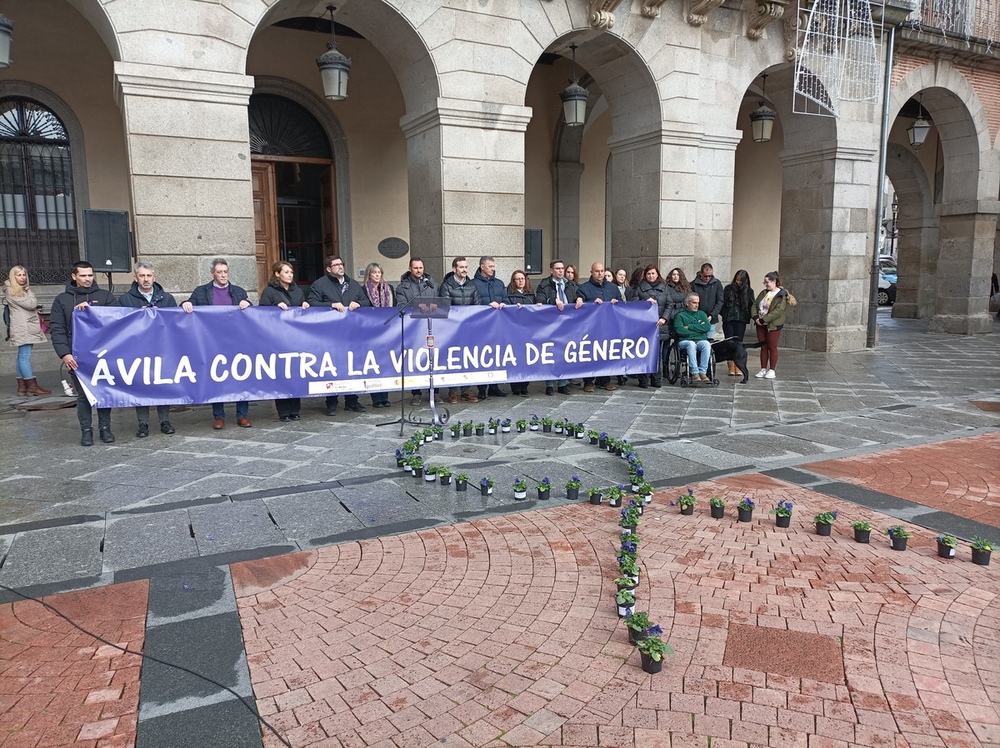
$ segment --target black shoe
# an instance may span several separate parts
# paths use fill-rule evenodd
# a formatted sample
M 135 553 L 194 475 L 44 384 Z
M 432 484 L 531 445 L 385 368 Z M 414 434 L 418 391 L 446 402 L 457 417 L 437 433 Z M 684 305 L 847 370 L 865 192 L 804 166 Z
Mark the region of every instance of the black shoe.
M 660 381 L 653 381 L 650 386 L 653 388 L 658 389 L 662 387 L 662 382 Z
M 529 394 L 526 388 L 522 390 L 521 390 L 519 394 L 521 397 L 525 397 L 525 398 L 529 397 Z
M 365 407 L 359 403 L 345 404 L 345 409 L 348 410 L 359 413 L 367 411 Z
M 546 396 L 553 396 L 554 394 L 554 388 L 552 387 L 546 387 L 545 392 Z
M 640 381 L 637 386 L 641 389 L 646 389 L 650 386 L 644 381 Z
M 569 387 L 567 386 L 562 386 L 558 388 L 558 392 L 561 394 L 566 395 L 570 395 L 571 391 Z
M 148 423 L 140 423 L 137 429 L 136 434 L 136 438 L 144 438 L 148 437 L 149 433 L 149 428 Z
M 332 406 L 334 407 L 327 407 L 326 410 L 326 415 L 329 416 L 335 416 L 337 412 L 337 406 Z
M 289 420 L 294 421 L 299 421 L 300 419 L 300 414 L 296 413 L 289 415 Z
M 92 427 L 87 429 L 81 429 L 81 438 L 80 442 L 81 446 L 91 446 L 94 444 L 93 435 L 93 431 Z
M 111 431 L 110 426 L 104 426 L 99 428 L 99 436 L 101 441 L 106 444 L 114 443 L 116 441 L 115 437 Z
M 488 389 L 489 396 L 502 397 L 506 397 L 507 393 L 503 391 L 496 387 Z
M 279 417 L 279 421 L 282 422 L 289 422 L 291 421 L 291 417 L 287 415 L 284 415 Z
M 618 379 L 618 384 L 622 386 L 626 386 L 628 377 L 624 376 L 619 376 Z
M 165 420 L 160 422 L 160 430 L 162 434 L 170 435 L 175 433 L 175 429 L 172 425 L 168 420 Z

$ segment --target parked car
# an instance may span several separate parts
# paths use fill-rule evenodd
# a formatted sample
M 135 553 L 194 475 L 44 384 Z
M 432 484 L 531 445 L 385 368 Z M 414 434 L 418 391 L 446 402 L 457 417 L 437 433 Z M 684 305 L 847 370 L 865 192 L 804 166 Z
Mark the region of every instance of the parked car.
M 891 305 L 895 302 L 897 286 L 897 268 L 894 261 L 891 257 L 882 255 L 880 258 L 880 272 L 878 284 L 877 299 L 878 305 L 883 306 Z

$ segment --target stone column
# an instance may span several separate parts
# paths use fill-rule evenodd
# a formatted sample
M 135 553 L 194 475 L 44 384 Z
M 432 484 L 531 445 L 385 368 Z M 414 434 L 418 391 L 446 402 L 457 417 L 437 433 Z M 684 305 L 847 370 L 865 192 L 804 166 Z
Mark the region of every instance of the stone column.
M 873 193 L 877 168 L 874 150 L 841 146 L 813 148 L 805 141 L 800 150 L 783 152 L 781 158 L 783 169 L 779 271 L 785 284 L 798 301 L 790 315 L 781 342 L 789 347 L 820 351 L 857 350 L 864 348 L 866 340 L 866 321 L 871 253 L 868 240 L 874 230 Z
M 471 271 L 475 269 L 480 255 L 493 255 L 497 260 L 497 276 L 503 279 L 524 263 L 524 135 L 531 112 L 530 108 L 438 98 L 436 105 L 424 111 L 409 113 L 401 119 L 401 126 L 407 138 L 411 255 L 422 257 L 434 277 L 439 280 L 450 270 L 452 258 L 460 254 L 469 257 Z
M 244 75 L 118 61 L 114 64 L 116 99 L 123 114 L 129 168 L 133 227 L 138 257 L 156 263 L 158 281 L 169 290 L 186 293 L 210 278 L 208 260 L 219 255 L 230 261 L 231 279 L 238 285 L 256 292 L 256 274 L 247 107 L 254 79 Z
M 1000 204 L 996 201 L 964 201 L 939 205 L 939 254 L 937 264 L 935 312 L 930 321 L 930 331 L 958 334 L 983 334 L 992 332 L 993 322 L 988 313 L 988 299 L 993 264 L 994 248 Z
M 579 265 L 580 231 L 580 183 L 584 165 L 578 162 L 559 161 L 551 164 L 553 183 L 553 220 L 552 257 L 561 259 L 567 264 Z
M 938 235 L 939 217 L 924 214 L 922 205 L 901 206 L 897 222 L 897 254 L 899 271 L 896 300 L 892 309 L 892 318 L 930 319 L 934 313 L 937 279 Z
M 726 285 L 736 269 L 732 267 L 732 237 L 735 166 L 735 152 L 742 138 L 742 131 L 734 130 L 725 134 L 706 134 L 699 145 L 697 156 L 698 191 L 695 208 L 696 228 L 694 235 L 694 260 L 692 270 L 699 268 L 704 261 L 712 263 L 715 274 Z M 664 174 L 665 185 L 672 178 Z

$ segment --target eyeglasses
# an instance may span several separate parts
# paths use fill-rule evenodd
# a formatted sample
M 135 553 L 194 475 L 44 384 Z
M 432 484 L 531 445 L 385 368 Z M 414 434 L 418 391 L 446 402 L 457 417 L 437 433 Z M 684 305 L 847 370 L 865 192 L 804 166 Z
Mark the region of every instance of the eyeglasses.
M 331 262 L 329 266 L 330 267 L 339 266 L 343 266 L 344 263 L 341 261 L 337 261 L 335 262 Z

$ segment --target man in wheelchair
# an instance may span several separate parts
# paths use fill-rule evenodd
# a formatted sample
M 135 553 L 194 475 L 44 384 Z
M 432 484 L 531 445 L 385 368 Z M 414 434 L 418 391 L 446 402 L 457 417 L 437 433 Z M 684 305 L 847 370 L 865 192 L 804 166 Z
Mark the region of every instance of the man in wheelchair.
M 710 384 L 711 380 L 707 375 L 712 353 L 709 338 L 712 325 L 707 314 L 699 309 L 700 300 L 698 295 L 693 293 L 686 296 L 684 309 L 677 312 L 673 320 L 674 330 L 678 339 L 678 347 L 687 357 L 691 383 L 696 386 L 700 384 Z M 657 325 L 663 324 L 663 320 L 658 320 Z

